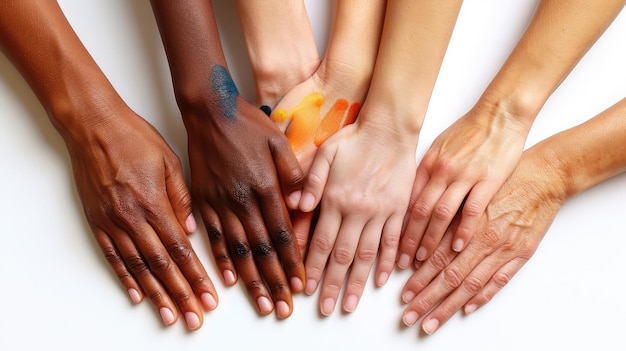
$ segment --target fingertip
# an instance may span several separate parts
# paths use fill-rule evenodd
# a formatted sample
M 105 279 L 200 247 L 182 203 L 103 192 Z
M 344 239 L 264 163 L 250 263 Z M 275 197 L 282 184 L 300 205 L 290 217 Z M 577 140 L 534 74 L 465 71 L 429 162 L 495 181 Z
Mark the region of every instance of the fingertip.
M 140 295 L 139 291 L 133 288 L 129 288 L 127 291 L 128 294 L 133 304 L 139 304 L 142 300 L 141 293 Z
M 232 286 L 236 283 L 237 279 L 233 271 L 229 270 L 225 270 L 222 274 L 224 282 L 227 286 Z
M 196 231 L 197 229 L 197 223 L 195 219 L 195 217 L 192 212 L 187 218 L 185 222 L 186 228 L 188 233 L 192 233 Z
M 463 239 L 462 239 L 459 238 L 454 241 L 452 248 L 454 251 L 459 252 L 463 249 L 465 245 Z
M 212 295 L 213 294 L 207 293 L 202 293 L 200 297 L 201 301 L 203 305 L 206 310 L 212 311 L 216 309 L 218 304 L 217 302 L 217 298 Z
M 312 212 L 315 208 L 315 197 L 312 193 L 308 192 L 304 192 L 301 196 L 301 198 L 299 204 L 299 209 L 304 212 Z
M 299 277 L 292 277 L 290 280 L 290 286 L 293 292 L 298 293 L 302 292 L 304 289 L 304 285 L 302 281 Z
M 166 326 L 169 326 L 173 324 L 176 320 L 176 318 L 173 312 L 170 308 L 166 307 L 163 307 L 159 308 L 159 313 L 163 322 Z
M 298 191 L 295 191 L 290 194 L 289 195 L 287 199 L 287 204 L 289 208 L 294 210 L 299 208 L 298 207 L 302 196 L 302 191 L 300 190 L 296 190 Z

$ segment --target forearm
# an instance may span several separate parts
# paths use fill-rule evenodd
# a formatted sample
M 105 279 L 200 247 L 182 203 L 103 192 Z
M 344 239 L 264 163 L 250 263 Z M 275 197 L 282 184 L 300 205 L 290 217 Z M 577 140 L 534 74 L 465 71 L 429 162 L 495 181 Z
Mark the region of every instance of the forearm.
M 554 172 L 554 179 L 558 179 L 561 184 L 558 193 L 564 199 L 568 199 L 605 180 L 626 170 L 626 145 L 623 141 L 626 137 L 626 100 L 625 98 L 597 116 L 582 124 L 555 135 L 532 147 L 529 152 L 541 155 Z
M 305 6 L 304 1 L 289 1 L 279 0 L 259 1 L 237 0 L 235 2 L 252 70 L 257 86 L 257 101 L 277 101 L 290 89 L 311 76 L 319 66 L 320 59 L 312 29 Z
M 384 18 L 386 1 L 378 0 L 371 1 L 349 0 L 336 1 L 335 15 L 327 49 L 318 73 L 321 78 L 346 85 L 338 87 L 338 90 L 357 91 L 362 91 L 364 98 L 371 79 L 376 60 Z
M 383 123 L 388 123 L 396 130 L 402 130 L 414 136 L 419 133 L 434 86 L 458 16 L 462 1 L 448 1 L 442 2 L 402 0 L 388 1 L 382 38 L 370 89 L 366 100 L 368 109 L 375 109 L 390 115 Z M 366 116 L 376 116 L 376 114 L 367 114 Z
M 164 46 L 171 72 L 176 99 L 184 119 L 187 114 L 183 112 L 206 108 L 210 110 L 219 109 L 221 98 L 232 95 L 236 90 L 228 72 L 227 64 L 222 47 L 211 1 L 200 0 L 171 1 L 167 0 L 150 0 Z
M 541 0 L 527 29 L 509 57 L 485 92 L 479 103 L 487 104 L 508 112 L 528 129 L 548 98 L 584 55 L 613 21 L 625 4 L 625 0 L 579 0 L 573 1 Z
M 0 48 L 26 80 L 46 110 L 55 126 L 66 140 L 76 139 L 84 128 L 102 122 L 93 120 L 95 116 L 94 111 L 109 111 L 123 104 L 121 99 L 85 48 L 65 18 L 56 1 L 10 1 L 0 4 Z M 107 114 L 97 113 L 101 118 Z

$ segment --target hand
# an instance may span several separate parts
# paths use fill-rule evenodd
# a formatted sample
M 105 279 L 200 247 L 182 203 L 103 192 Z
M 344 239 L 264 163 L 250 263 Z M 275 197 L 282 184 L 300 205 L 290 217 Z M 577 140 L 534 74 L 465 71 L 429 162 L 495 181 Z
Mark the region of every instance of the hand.
M 195 253 L 186 234 L 194 231 L 196 227 L 192 214 L 191 201 L 182 173 L 179 160 L 156 130 L 145 121 L 126 108 L 114 108 L 110 115 L 94 118 L 99 123 L 91 123 L 87 132 L 78 133 L 64 133 L 72 163 L 75 179 L 88 222 L 108 261 L 127 290 L 133 302 L 138 304 L 146 295 L 158 309 L 165 324 L 171 326 L 178 318 L 177 307 L 183 314 L 189 329 L 197 329 L 202 325 L 203 317 L 201 303 L 206 309 L 213 310 L 217 305 L 217 294 L 209 277 Z M 112 120 L 111 115 L 119 118 Z
M 305 184 L 299 208 L 306 212 L 312 211 L 321 201 L 319 218 L 309 248 L 306 264 L 307 282 L 304 292 L 311 295 L 315 290 L 326 267 L 326 271 L 320 294 L 320 309 L 322 314 L 329 315 L 333 310 L 345 278 L 348 277 L 343 300 L 343 309 L 349 312 L 354 311 L 362 294 L 364 286 L 374 261 L 379 253 L 376 275 L 379 286 L 384 284 L 393 268 L 403 220 L 409 201 L 409 192 L 415 173 L 415 147 L 417 140 L 403 143 L 398 135 L 378 126 L 357 123 L 345 127 L 331 137 L 320 147 Z
M 400 246 L 398 265 L 401 269 L 408 267 L 414 257 L 421 261 L 425 260 L 435 248 L 457 212 L 461 208 L 459 227 L 451 244 L 454 251 L 461 251 L 471 237 L 474 229 L 490 199 L 514 169 L 523 151 L 527 130 L 524 125 L 516 121 L 513 116 L 495 106 L 485 107 L 477 106 L 438 136 L 424 156 L 418 167 L 411 197 L 411 202 L 407 225 Z
M 291 289 L 297 292 L 303 290 L 304 267 L 298 246 L 292 235 L 292 228 L 282 194 L 287 194 L 300 188 L 303 175 L 285 137 L 263 112 L 236 94 L 232 98 L 236 103 L 230 104 L 223 114 L 211 117 L 198 112 L 183 111 L 183 118 L 187 126 L 193 195 L 199 208 L 208 232 L 214 257 L 227 285 L 233 285 L 240 276 L 259 312 L 264 315 L 272 312 L 275 305 L 278 318 L 287 318 L 293 311 Z
M 403 314 L 403 322 L 409 326 L 415 324 L 419 318 L 423 316 L 422 327 L 426 333 L 431 334 L 463 307 L 466 314 L 485 304 L 510 281 L 519 270 L 532 256 L 565 200 L 565 194 L 561 178 L 554 172 L 550 162 L 534 151 L 526 151 L 519 164 L 511 177 L 496 194 L 479 220 L 476 233 L 466 248 L 460 254 L 451 249 L 452 238 L 459 221 L 458 215 L 446 233 L 442 241 L 427 261 L 420 263 L 419 268 L 409 279 L 402 292 L 402 300 L 408 304 Z

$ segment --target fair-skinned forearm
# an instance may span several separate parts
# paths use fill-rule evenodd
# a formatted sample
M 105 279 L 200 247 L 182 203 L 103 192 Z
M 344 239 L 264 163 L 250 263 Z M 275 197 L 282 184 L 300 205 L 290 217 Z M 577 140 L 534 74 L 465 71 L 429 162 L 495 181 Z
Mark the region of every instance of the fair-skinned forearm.
M 304 1 L 285 1 L 281 0 L 259 1 L 237 0 L 235 2 L 247 50 L 256 84 L 257 104 L 265 105 L 273 109 L 280 99 L 292 88 L 310 77 L 318 67 L 321 62 L 306 9 Z

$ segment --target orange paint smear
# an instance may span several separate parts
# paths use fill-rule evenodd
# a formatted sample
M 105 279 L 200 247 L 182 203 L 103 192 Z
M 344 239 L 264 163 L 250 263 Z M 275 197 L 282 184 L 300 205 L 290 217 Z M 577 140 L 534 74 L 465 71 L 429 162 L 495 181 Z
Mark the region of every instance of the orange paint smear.
M 350 106 L 347 116 L 346 120 L 344 122 L 343 126 L 345 126 L 354 123 L 357 117 L 360 110 L 360 105 L 357 101 Z
M 343 99 L 338 99 L 335 103 L 325 117 L 321 122 L 319 127 L 315 133 L 314 144 L 318 147 L 327 139 L 335 133 L 341 128 L 341 123 L 343 119 L 345 111 L 348 109 L 348 104 L 347 100 Z
M 313 93 L 308 95 L 295 107 L 287 114 L 290 116 L 291 121 L 285 133 L 286 136 L 293 150 L 296 152 L 302 149 L 311 139 L 320 125 L 320 110 L 324 100 L 323 97 L 320 93 Z

